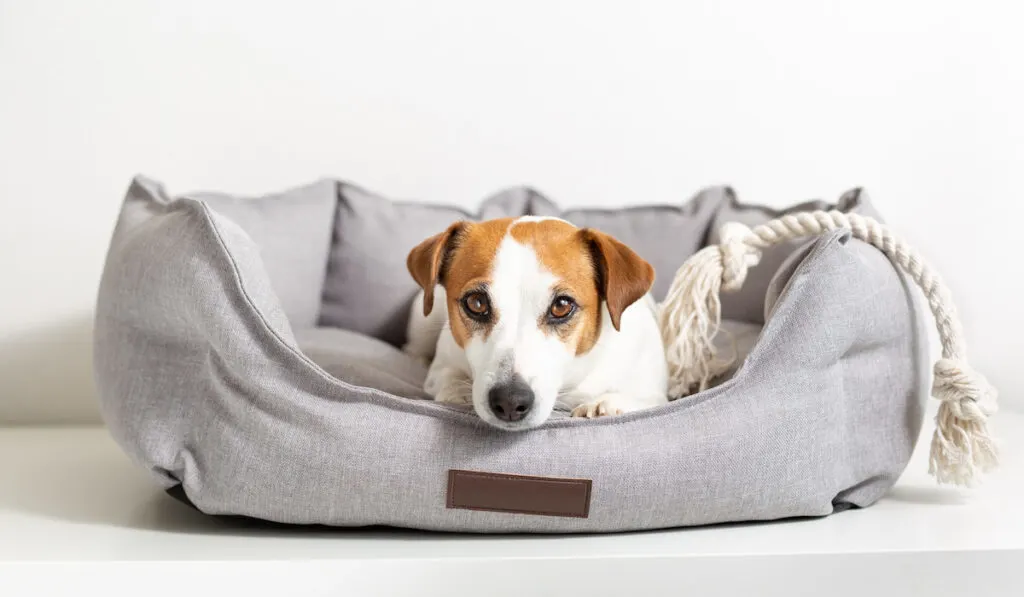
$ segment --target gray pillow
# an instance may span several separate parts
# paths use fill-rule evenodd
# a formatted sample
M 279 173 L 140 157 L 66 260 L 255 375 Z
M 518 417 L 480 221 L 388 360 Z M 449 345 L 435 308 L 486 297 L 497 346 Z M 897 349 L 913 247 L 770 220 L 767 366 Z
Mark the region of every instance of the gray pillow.
M 644 205 L 615 209 L 571 209 L 562 213 L 561 217 L 580 227 L 592 227 L 612 235 L 629 246 L 655 268 L 655 280 L 652 292 L 656 300 L 662 300 L 672 281 L 675 273 L 685 259 L 704 246 L 709 226 L 729 195 L 727 187 L 709 187 L 677 205 L 661 204 Z
M 720 229 L 723 224 L 730 221 L 739 222 L 751 227 L 788 214 L 804 211 L 833 209 L 848 213 L 856 213 L 884 221 L 874 208 L 863 189 L 856 188 L 843 193 L 835 203 L 818 200 L 805 201 L 779 209 L 753 203 L 744 203 L 739 201 L 732 189 L 727 189 L 710 223 L 707 245 L 720 243 Z M 723 293 L 721 297 L 723 318 L 754 323 L 763 323 L 765 307 L 764 298 L 773 277 L 790 255 L 812 243 L 816 239 L 799 239 L 779 244 L 763 251 L 759 264 L 749 270 L 743 286 L 744 292 L 739 294 Z
M 656 276 L 653 292 L 658 300 L 663 297 L 682 261 L 703 245 L 708 227 L 729 196 L 726 187 L 710 187 L 678 205 L 652 205 L 621 209 L 572 209 L 564 211 L 533 188 L 521 187 L 506 189 L 487 198 L 475 213 L 452 206 L 393 200 L 347 183 L 338 186 L 338 202 L 332 247 L 328 260 L 320 325 L 340 327 L 369 335 L 398 346 L 404 344 L 409 308 L 418 290 L 406 267 L 406 255 L 418 242 L 440 232 L 457 219 L 478 220 L 529 215 L 560 217 L 580 227 L 592 227 L 613 235 L 631 247 L 655 267 Z
M 184 197 L 203 202 L 212 209 L 224 215 L 240 226 L 258 245 L 262 254 L 271 256 L 264 260 L 264 265 L 284 310 L 292 324 L 299 327 L 312 327 L 319 319 L 328 249 L 331 245 L 331 220 L 336 204 L 334 193 L 335 183 L 329 180 L 319 180 L 309 184 L 259 196 L 246 196 L 210 191 L 186 193 Z M 164 201 L 171 201 L 160 184 L 152 183 L 150 191 L 161 196 Z M 291 233 L 295 230 L 303 230 L 302 238 L 298 239 Z

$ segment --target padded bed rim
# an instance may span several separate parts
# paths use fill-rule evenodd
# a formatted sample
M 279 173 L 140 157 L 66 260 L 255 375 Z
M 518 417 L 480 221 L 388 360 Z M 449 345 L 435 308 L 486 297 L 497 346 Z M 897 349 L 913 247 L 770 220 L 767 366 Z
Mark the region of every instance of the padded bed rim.
M 214 214 L 204 202 L 187 198 L 175 200 L 190 208 L 217 239 L 220 251 L 218 257 L 227 261 L 234 276 L 234 285 L 249 310 L 262 324 L 261 328 L 268 340 L 287 352 L 293 360 L 292 364 L 318 376 L 337 392 L 320 398 L 337 401 L 352 401 L 354 393 L 386 408 L 422 415 L 442 417 L 477 427 L 486 426 L 474 414 L 458 408 L 426 400 L 400 397 L 374 388 L 350 384 L 331 375 L 302 352 L 294 341 L 290 342 L 270 322 L 253 300 L 246 287 L 245 277 L 258 272 L 243 273 L 228 247 L 217 220 L 230 221 Z M 692 395 L 674 400 L 666 405 L 608 418 L 584 419 L 553 419 L 536 428 L 537 430 L 586 425 L 593 426 L 623 425 L 651 419 L 676 416 L 689 407 L 728 393 L 736 386 L 745 382 L 746 363 L 771 357 L 771 347 L 765 346 L 764 339 L 769 328 L 779 325 L 779 312 L 788 303 L 799 298 L 792 295 L 788 279 L 785 287 L 775 303 L 755 344 L 744 363 L 731 378 L 716 386 Z M 801 258 L 790 279 L 794 279 L 812 267 L 823 250 L 834 243 L 846 244 L 850 237 L 847 231 L 837 231 L 808 242 L 812 249 Z M 875 248 L 853 238 L 852 243 L 860 244 L 866 251 L 877 252 Z M 893 276 L 901 276 L 893 267 Z

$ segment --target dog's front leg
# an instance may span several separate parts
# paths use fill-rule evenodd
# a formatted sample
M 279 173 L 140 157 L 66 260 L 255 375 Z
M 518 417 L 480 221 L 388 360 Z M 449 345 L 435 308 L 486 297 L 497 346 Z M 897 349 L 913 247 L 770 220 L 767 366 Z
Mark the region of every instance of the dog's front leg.
M 458 369 L 442 366 L 432 366 L 429 372 L 424 385 L 425 391 L 433 397 L 435 401 L 450 404 L 466 405 L 472 403 L 472 381 L 468 375 Z
M 406 342 L 402 347 L 402 351 L 424 364 L 429 366 L 436 354 L 438 342 L 447 321 L 445 302 L 445 293 L 442 287 L 438 287 L 434 292 L 435 307 L 429 315 L 424 315 L 423 310 L 424 292 L 418 292 L 410 308 Z

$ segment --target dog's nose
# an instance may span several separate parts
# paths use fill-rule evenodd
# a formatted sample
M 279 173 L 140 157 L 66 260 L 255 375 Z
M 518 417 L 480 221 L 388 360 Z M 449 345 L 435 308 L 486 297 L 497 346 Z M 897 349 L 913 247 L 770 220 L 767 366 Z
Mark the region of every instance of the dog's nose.
M 513 422 L 520 420 L 530 411 L 534 401 L 534 393 L 527 383 L 518 376 L 514 376 L 510 381 L 493 386 L 489 391 L 488 396 L 490 409 L 498 418 L 504 421 Z

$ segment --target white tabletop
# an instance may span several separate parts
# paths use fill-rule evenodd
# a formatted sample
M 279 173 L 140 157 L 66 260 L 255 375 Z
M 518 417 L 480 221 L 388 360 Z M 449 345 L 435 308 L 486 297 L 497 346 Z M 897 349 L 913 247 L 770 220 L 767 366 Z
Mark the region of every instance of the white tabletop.
M 392 530 L 266 528 L 206 517 L 163 493 L 125 457 L 102 428 L 15 428 L 0 430 L 0 564 L 27 561 L 66 562 L 179 561 L 174 573 L 230 574 L 266 588 L 286 576 L 279 566 L 299 567 L 303 583 L 343 579 L 346 587 L 363 587 L 359 594 L 397 594 L 403 586 L 423 595 L 433 578 L 447 594 L 458 594 L 457 583 L 464 583 L 474 594 L 520 594 L 526 589 L 515 581 L 525 569 L 531 578 L 552 578 L 526 593 L 545 594 L 544 588 L 571 587 L 587 594 L 616 594 L 617 588 L 690 588 L 742 590 L 746 587 L 771 595 L 773 578 L 787 595 L 802 582 L 812 586 L 821 574 L 840 582 L 830 594 L 877 585 L 880 590 L 900 586 L 941 591 L 971 590 L 974 595 L 998 594 L 1018 577 L 1024 585 L 1024 451 L 1024 415 L 1004 411 L 995 416 L 994 427 L 1003 444 L 1003 466 L 974 490 L 938 486 L 925 470 L 930 423 L 906 472 L 892 492 L 873 507 L 819 519 L 591 536 L 498 536 L 445 534 Z M 59 575 L 46 582 L 85 583 Z M 201 565 L 211 560 L 230 561 L 215 568 Z M 509 579 L 481 591 L 480 586 L 501 578 Z M 110 574 L 97 577 L 109 587 Z

